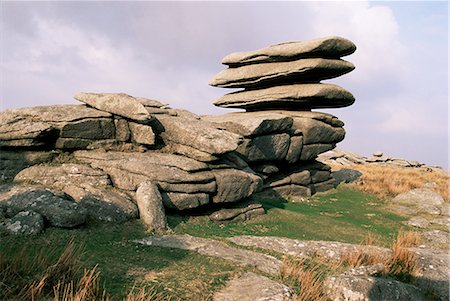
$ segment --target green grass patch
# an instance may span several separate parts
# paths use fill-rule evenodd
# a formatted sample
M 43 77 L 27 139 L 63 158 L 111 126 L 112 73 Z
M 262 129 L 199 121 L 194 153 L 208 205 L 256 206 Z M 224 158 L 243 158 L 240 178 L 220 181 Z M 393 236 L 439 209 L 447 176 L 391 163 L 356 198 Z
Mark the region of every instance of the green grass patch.
M 278 236 L 307 240 L 321 240 L 338 241 L 352 243 L 359 243 L 369 235 L 373 237 L 376 243 L 383 246 L 387 246 L 394 240 L 404 218 L 385 210 L 383 201 L 371 195 L 345 188 L 341 188 L 315 196 L 304 202 L 288 202 L 280 200 L 259 199 L 268 214 L 243 223 L 226 225 L 219 225 L 211 223 L 206 216 L 185 216 L 177 215 L 169 217 L 169 223 L 176 233 L 185 233 L 196 236 L 211 237 L 227 237 L 239 235 Z
M 81 261 L 82 267 L 91 268 L 98 264 L 98 269 L 101 273 L 100 283 L 110 295 L 112 300 L 122 300 L 133 285 L 144 283 L 150 286 L 157 283 L 157 288 L 171 296 L 179 297 L 185 300 L 207 300 L 209 295 L 222 285 L 238 269 L 231 263 L 222 259 L 203 256 L 198 253 L 175 249 L 145 246 L 131 241 L 151 235 L 146 231 L 138 219 L 121 225 L 101 224 L 95 224 L 85 227 L 71 230 L 52 228 L 48 228 L 45 233 L 38 236 L 24 237 L 4 235 L 0 236 L 0 256 L 13 258 L 22 249 L 27 250 L 21 256 L 32 258 L 39 253 L 44 253 L 48 262 L 55 262 L 70 239 L 85 246 Z M 21 275 L 32 279 L 39 274 L 39 265 L 31 271 L 32 275 Z

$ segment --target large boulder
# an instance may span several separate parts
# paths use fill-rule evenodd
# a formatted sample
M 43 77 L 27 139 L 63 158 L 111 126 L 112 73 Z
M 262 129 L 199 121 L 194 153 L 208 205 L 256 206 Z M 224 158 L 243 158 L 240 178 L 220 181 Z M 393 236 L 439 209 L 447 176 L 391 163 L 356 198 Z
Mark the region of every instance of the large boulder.
M 201 151 L 206 152 L 212 155 L 221 155 L 235 150 L 242 141 L 242 137 L 241 136 L 231 132 L 219 129 L 211 123 L 196 119 L 190 119 L 181 117 L 161 116 L 156 118 L 160 124 L 159 128 L 160 134 L 166 144 L 174 143 L 188 146 Z
M 212 171 L 215 177 L 217 185 L 217 193 L 213 196 L 212 200 L 214 203 L 235 202 L 239 201 L 261 190 L 263 182 L 261 178 L 254 174 L 240 170 L 234 169 L 216 169 Z
M 12 217 L 22 211 L 32 210 L 42 215 L 52 226 L 66 228 L 72 228 L 84 224 L 86 220 L 87 214 L 86 210 L 81 206 L 73 201 L 61 195 L 57 195 L 50 191 L 44 189 L 37 188 L 33 189 L 29 189 L 24 192 L 11 195 L 11 196 L 2 203 L 2 207 L 6 207 L 6 215 Z
M 167 222 L 163 204 L 163 200 L 158 188 L 158 186 L 154 183 L 148 181 L 142 183 L 139 187 L 136 192 L 136 199 L 139 209 L 139 214 L 140 218 L 144 224 L 152 230 L 162 230 L 167 228 Z
M 417 188 L 404 193 L 399 194 L 396 197 L 389 201 L 389 205 L 391 206 L 393 210 L 399 212 L 403 212 L 405 207 L 413 212 L 424 213 L 435 215 L 441 214 L 441 205 L 444 204 L 444 200 L 441 195 L 427 188 Z
M 129 95 L 122 93 L 86 93 L 82 92 L 75 95 L 74 98 L 91 106 L 99 110 L 111 113 L 134 120 L 141 121 L 146 121 L 151 119 L 151 115 L 147 111 L 143 105 L 133 97 Z
M 328 84 L 296 84 L 272 87 L 255 90 L 247 90 L 230 93 L 219 98 L 214 101 L 214 105 L 226 108 L 241 108 L 249 111 L 277 109 L 281 107 L 294 110 L 307 110 L 319 108 L 334 108 L 345 107 L 353 104 L 355 100 L 352 94 L 346 90 L 336 85 Z
M 318 82 L 321 80 L 337 77 L 351 71 L 355 68 L 351 63 L 343 60 L 335 59 L 312 58 L 310 59 L 303 59 L 286 62 L 266 63 L 247 65 L 239 67 L 226 69 L 217 74 L 209 81 L 209 85 L 213 86 L 231 88 L 246 88 L 272 86 L 279 84 L 309 82 Z
M 357 180 L 363 175 L 360 171 L 352 169 L 346 168 L 345 168 L 332 172 L 332 176 L 335 180 L 336 184 L 336 186 L 340 184 L 341 183 L 348 183 L 353 182 Z
M 301 58 L 314 58 L 318 57 L 331 58 L 337 58 L 351 54 L 356 50 L 356 46 L 350 41 L 344 38 L 336 36 L 332 36 L 306 41 L 287 42 L 273 45 L 263 49 L 252 51 L 232 53 L 223 58 L 222 63 L 231 66 L 237 66 L 249 64 L 253 64 L 278 61 L 289 61 Z
M 274 134 L 270 135 L 259 136 L 249 139 L 245 139 L 243 143 L 238 147 L 237 152 L 243 155 L 246 161 L 250 162 L 265 161 L 272 161 L 281 160 L 285 159 L 289 149 L 290 140 L 290 136 L 287 134 Z
M 193 193 L 171 192 L 167 192 L 163 191 L 161 194 L 164 205 L 167 208 L 181 210 L 191 209 L 196 208 L 209 203 L 210 201 L 210 195 L 206 193 Z
M 93 187 L 86 188 L 86 195 L 80 199 L 79 204 L 87 210 L 88 217 L 92 219 L 104 222 L 108 222 L 121 223 L 138 217 L 138 208 L 127 195 L 118 191 L 111 189 L 106 189 L 104 188 L 100 189 Z
M 227 208 L 216 211 L 209 215 L 210 220 L 216 223 L 242 222 L 253 218 L 257 216 L 264 215 L 265 211 L 261 204 L 254 203 L 250 203 L 244 207 L 241 206 L 237 208 Z

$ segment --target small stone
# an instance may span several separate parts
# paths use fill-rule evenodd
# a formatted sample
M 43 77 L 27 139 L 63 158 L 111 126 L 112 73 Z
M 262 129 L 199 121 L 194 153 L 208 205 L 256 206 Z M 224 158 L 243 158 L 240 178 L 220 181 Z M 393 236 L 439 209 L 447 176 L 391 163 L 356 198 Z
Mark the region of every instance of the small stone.
M 378 152 L 374 152 L 373 155 L 372 153 L 373 157 L 383 157 L 383 152 L 382 152 L 376 151 Z

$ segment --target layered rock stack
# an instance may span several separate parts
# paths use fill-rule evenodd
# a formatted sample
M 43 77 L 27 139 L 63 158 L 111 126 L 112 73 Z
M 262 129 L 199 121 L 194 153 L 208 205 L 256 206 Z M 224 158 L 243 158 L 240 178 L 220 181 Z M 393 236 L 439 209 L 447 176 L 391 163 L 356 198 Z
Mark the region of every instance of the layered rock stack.
M 344 123 L 334 116 L 318 112 L 312 112 L 311 109 L 344 107 L 351 105 L 355 100 L 351 93 L 336 85 L 320 83 L 320 81 L 340 76 L 353 70 L 355 66 L 339 57 L 353 53 L 356 49 L 355 45 L 349 40 L 337 36 L 304 42 L 291 42 L 279 44 L 255 51 L 233 53 L 225 57 L 221 63 L 229 66 L 210 80 L 209 85 L 228 88 L 243 88 L 243 90 L 226 94 L 213 102 L 218 107 L 246 109 L 246 112 L 204 117 L 204 120 L 217 123 L 230 131 L 244 136 L 244 142 L 236 150 L 264 180 L 264 189 L 282 197 L 299 196 L 308 196 L 315 192 L 327 190 L 333 187 L 334 183 L 331 177 L 329 167 L 314 160 L 319 154 L 334 148 L 336 144 L 344 139 L 345 133 L 343 127 Z
M 338 58 L 353 52 L 356 48 L 351 42 L 341 38 L 329 38 L 305 43 L 285 43 L 254 52 L 228 55 L 223 61 L 231 67 L 215 77 L 210 84 L 226 87 L 242 87 L 246 90 L 226 95 L 215 102 L 218 106 L 244 108 L 249 112 L 227 114 L 218 116 L 199 116 L 182 109 L 174 109 L 158 101 L 119 93 L 79 93 L 75 97 L 82 105 L 59 105 L 17 109 L 0 112 L 0 187 L 0 225 L 20 231 L 15 222 L 29 216 L 46 223 L 33 223 L 73 228 L 91 218 L 103 221 L 120 222 L 139 217 L 156 229 L 165 226 L 164 209 L 185 210 L 216 204 L 221 205 L 240 202 L 262 191 L 273 193 L 278 197 L 305 196 L 334 187 L 329 167 L 314 160 L 318 154 L 331 149 L 344 138 L 343 123 L 332 115 L 309 111 L 313 108 L 349 106 L 354 100 L 350 93 L 335 85 L 321 84 L 320 80 L 334 77 L 353 70 L 353 65 Z M 223 215 L 239 220 L 262 213 L 262 206 L 250 205 L 237 213 L 226 211 Z M 39 232 L 27 228 L 29 233 Z

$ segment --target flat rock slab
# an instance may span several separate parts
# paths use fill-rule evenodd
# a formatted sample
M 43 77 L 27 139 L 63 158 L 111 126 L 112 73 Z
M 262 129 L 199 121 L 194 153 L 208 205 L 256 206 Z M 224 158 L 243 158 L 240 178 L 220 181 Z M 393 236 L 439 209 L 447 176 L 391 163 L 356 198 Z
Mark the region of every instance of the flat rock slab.
M 129 95 L 122 93 L 87 93 L 81 92 L 74 96 L 75 99 L 85 103 L 101 111 L 107 112 L 124 117 L 134 120 L 141 121 L 146 121 L 151 119 L 152 117 L 141 103 L 135 98 Z
M 372 300 L 395 301 L 412 300 L 417 301 L 426 300 L 422 292 L 417 287 L 394 280 L 367 276 L 341 275 L 329 277 L 324 281 L 325 288 L 330 299 L 334 301 L 365 301 Z
M 431 291 L 436 296 L 438 300 L 446 301 L 450 299 L 450 280 L 448 276 L 449 274 L 449 254 L 447 250 L 416 248 L 410 248 L 409 250 L 416 254 L 418 263 L 419 273 L 416 285 L 424 291 Z
M 281 114 L 264 111 L 262 112 L 240 112 L 217 115 L 210 115 L 202 116 L 202 120 L 218 124 L 222 127 L 231 132 L 247 137 L 275 133 L 285 133 L 292 125 L 293 121 L 291 117 Z
M 241 136 L 225 130 L 219 129 L 215 125 L 205 121 L 180 117 L 165 116 L 156 117 L 160 125 L 160 135 L 167 144 L 174 143 L 188 146 L 213 155 L 218 155 L 233 151 L 238 147 L 242 140 Z
M 213 299 L 215 301 L 285 301 L 292 300 L 294 291 L 285 285 L 272 280 L 266 277 L 252 273 L 245 273 L 228 282 L 226 287 L 220 291 L 214 294 Z
M 265 273 L 272 275 L 279 275 L 281 265 L 281 261 L 272 256 L 247 250 L 243 250 L 231 247 L 222 242 L 210 239 L 195 237 L 188 235 L 166 235 L 168 236 L 156 237 L 151 237 L 145 238 L 136 242 L 144 245 L 155 246 L 170 248 L 174 248 L 195 251 L 203 255 L 223 258 L 224 259 L 229 260 L 243 266 L 251 266 L 256 268 Z
M 223 58 L 222 63 L 231 66 L 235 66 L 268 62 L 279 61 L 288 61 L 303 58 L 319 57 L 332 58 L 336 58 L 351 54 L 356 50 L 356 46 L 351 41 L 341 37 L 334 36 L 306 41 L 287 42 L 273 45 L 263 49 L 252 51 L 232 53 Z
M 88 187 L 105 187 L 111 184 L 107 174 L 101 170 L 92 168 L 88 166 L 79 164 L 71 164 L 63 164 L 59 166 L 41 165 L 35 165 L 27 168 L 18 173 L 15 178 L 16 181 L 25 181 L 62 191 L 66 193 L 76 200 L 78 201 L 87 194 L 89 193 Z
M 209 85 L 213 86 L 229 88 L 251 88 L 273 86 L 282 83 L 318 82 L 327 79 L 334 78 L 354 70 L 354 65 L 344 60 L 334 59 L 313 58 L 311 59 L 303 59 L 287 62 L 267 63 L 247 65 L 235 68 L 229 68 L 220 72 L 209 81 Z
M 319 108 L 337 108 L 349 106 L 354 103 L 355 99 L 351 93 L 344 89 L 336 85 L 328 84 L 294 84 L 292 85 L 278 86 L 254 90 L 247 90 L 230 93 L 223 96 L 217 99 L 212 103 L 217 106 L 227 108 L 237 108 L 246 109 L 247 111 L 268 110 L 284 108 L 294 110 L 307 110 Z
M 227 239 L 230 241 L 238 245 L 250 247 L 256 247 L 294 256 L 302 257 L 306 256 L 309 257 L 318 256 L 333 260 L 339 260 L 343 255 L 363 249 L 362 250 L 363 252 L 381 255 L 390 255 L 390 250 L 388 249 L 374 246 L 360 246 L 346 243 L 326 241 L 305 241 L 279 237 L 267 237 L 245 236 L 237 236 Z

